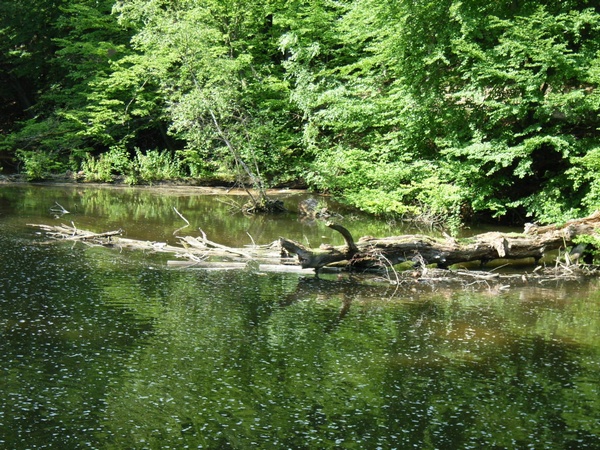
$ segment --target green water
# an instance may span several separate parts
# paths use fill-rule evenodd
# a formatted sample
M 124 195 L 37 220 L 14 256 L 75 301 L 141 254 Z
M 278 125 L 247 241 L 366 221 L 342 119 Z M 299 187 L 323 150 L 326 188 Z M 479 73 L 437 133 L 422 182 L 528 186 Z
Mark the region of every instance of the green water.
M 173 206 L 190 221 L 189 235 L 201 227 L 212 240 L 232 245 L 266 243 L 281 236 L 312 243 L 338 243 L 338 236 L 321 224 L 301 222 L 294 213 L 272 217 L 246 217 L 231 212 L 226 197 L 191 195 L 147 190 L 0 186 L 0 448 L 13 449 L 466 449 L 600 449 L 600 287 L 597 281 L 536 285 L 502 290 L 404 286 L 364 283 L 333 275 L 320 280 L 295 275 L 168 269 L 165 256 L 60 243 L 43 244 L 46 238 L 26 223 L 67 223 L 100 231 L 123 227 L 129 237 L 174 242 L 173 231 L 186 224 L 173 212 Z M 366 220 L 344 211 L 343 223 L 358 236 L 365 234 L 397 234 L 404 231 L 393 224 Z M 51 210 L 56 201 L 72 212 L 59 218 Z M 291 210 L 303 196 L 282 193 Z

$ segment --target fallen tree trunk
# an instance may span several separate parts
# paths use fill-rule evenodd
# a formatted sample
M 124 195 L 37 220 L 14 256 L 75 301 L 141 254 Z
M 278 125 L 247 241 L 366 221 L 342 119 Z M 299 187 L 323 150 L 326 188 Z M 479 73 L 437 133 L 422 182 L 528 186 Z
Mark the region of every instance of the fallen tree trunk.
M 297 242 L 284 238 L 267 245 L 233 248 L 210 241 L 201 229 L 199 237 L 187 236 L 179 237 L 179 245 L 170 245 L 165 243 L 134 240 L 120 237 L 122 230 L 100 233 L 94 233 L 63 225 L 59 226 L 33 225 L 42 229 L 52 238 L 85 243 L 89 245 L 100 245 L 157 252 L 168 252 L 188 261 L 184 263 L 171 263 L 178 266 L 212 267 L 220 270 L 246 268 L 273 271 L 275 266 L 291 266 L 296 265 L 297 269 L 286 269 L 302 273 L 298 269 L 314 269 L 317 273 L 324 268 L 334 266 L 349 269 L 386 269 L 399 263 L 411 262 L 422 267 L 435 264 L 440 268 L 447 268 L 452 265 L 477 261 L 483 264 L 493 260 L 513 260 L 531 258 L 537 263 L 548 251 L 567 248 L 573 245 L 576 238 L 584 235 L 597 236 L 600 228 L 600 211 L 588 217 L 570 221 L 562 225 L 540 227 L 531 225 L 522 233 L 510 233 L 490 232 L 459 240 L 448 236 L 438 238 L 420 234 L 378 238 L 367 236 L 355 242 L 350 232 L 339 224 L 328 223 L 329 227 L 342 235 L 346 244 L 342 246 L 322 246 L 318 248 L 308 248 Z
M 329 223 L 329 227 L 341 232 L 346 242 L 345 246 L 335 247 L 322 247 L 318 249 L 308 248 L 297 242 L 281 238 L 281 248 L 292 254 L 296 254 L 303 268 L 312 268 L 318 271 L 322 267 L 335 263 L 362 269 L 386 265 L 393 265 L 404 262 L 412 262 L 424 265 L 434 264 L 443 269 L 455 264 L 479 261 L 483 264 L 493 260 L 502 259 L 510 260 L 532 258 L 537 264 L 547 251 L 570 247 L 577 236 L 587 235 L 596 236 L 600 223 L 600 212 L 596 212 L 588 217 L 570 221 L 565 224 L 545 227 L 527 226 L 525 233 L 507 233 L 493 232 L 480 234 L 470 238 L 458 240 L 448 236 L 437 238 L 425 235 L 408 235 L 380 238 L 362 237 L 356 244 L 348 231 L 337 225 Z

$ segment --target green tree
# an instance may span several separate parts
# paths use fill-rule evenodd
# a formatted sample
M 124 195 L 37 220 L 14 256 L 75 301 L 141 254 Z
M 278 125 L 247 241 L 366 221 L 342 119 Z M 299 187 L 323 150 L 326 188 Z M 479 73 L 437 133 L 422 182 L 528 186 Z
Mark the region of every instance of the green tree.
M 292 29 L 282 38 L 282 46 L 291 54 L 286 64 L 288 74 L 295 82 L 293 98 L 304 113 L 304 142 L 314 156 L 314 163 L 307 177 L 314 187 L 332 191 L 354 205 L 371 213 L 420 216 L 429 220 L 448 219 L 449 215 L 456 215 L 461 203 L 459 193 L 447 183 L 439 167 L 434 142 L 436 125 L 442 121 L 439 112 L 443 105 L 442 84 L 447 64 L 443 53 L 448 42 L 447 31 L 432 24 L 443 22 L 449 7 L 449 1 L 423 5 L 410 2 L 400 4 L 362 0 L 351 2 L 313 2 L 320 5 L 288 19 Z
M 260 173 L 285 180 L 286 175 L 293 176 L 295 167 L 299 162 L 289 113 L 288 88 L 282 77 L 278 59 L 271 44 L 272 24 L 271 6 L 262 2 L 230 1 L 189 1 L 175 4 L 139 0 L 123 3 L 118 9 L 122 23 L 133 24 L 141 29 L 132 41 L 152 79 L 159 87 L 170 122 L 170 132 L 185 143 L 185 149 L 179 153 L 192 175 L 207 173 L 231 173 L 232 169 L 242 171 L 244 177 L 256 178 L 256 185 Z
M 10 119 L 14 120 L 34 115 L 29 109 L 36 103 L 39 91 L 44 89 L 48 86 L 49 78 L 49 68 L 45 63 L 48 54 L 52 54 L 54 48 L 53 39 L 56 35 L 56 31 L 51 25 L 59 15 L 62 1 L 40 0 L 33 2 L 18 0 L 13 0 L 0 3 L 0 76 L 3 81 L 0 85 L 0 104 L 3 120 Z
M 147 181 L 162 176 L 186 176 L 249 181 L 261 188 L 265 182 L 280 183 L 303 178 L 315 189 L 329 192 L 370 213 L 408 217 L 455 225 L 472 214 L 501 217 L 512 215 L 554 221 L 589 212 L 600 204 L 598 120 L 600 68 L 600 10 L 589 1 L 505 1 L 457 0 L 396 2 L 368 0 L 225 0 L 126 0 L 113 4 L 113 0 L 38 0 L 26 9 L 20 0 L 1 4 L 0 74 L 8 80 L 0 89 L 3 116 L 0 149 L 19 155 L 30 178 L 43 177 L 47 171 L 83 167 L 98 179 L 109 179 L 123 171 L 133 181 Z
M 295 28 L 283 37 L 282 45 L 291 54 L 287 62 L 288 74 L 294 82 L 293 98 L 304 113 L 304 142 L 314 156 L 313 170 L 307 175 L 315 187 L 333 191 L 355 205 L 372 212 L 420 215 L 430 220 L 455 221 L 468 210 L 502 216 L 515 211 L 548 222 L 583 213 L 597 205 L 594 156 L 584 157 L 598 146 L 597 81 L 598 41 L 595 37 L 600 15 L 582 2 L 519 2 L 444 1 L 440 2 L 377 2 L 361 0 L 352 2 L 312 2 L 305 15 L 293 15 Z
M 459 81 L 448 95 L 461 112 L 456 118 L 469 125 L 454 135 L 449 135 L 441 146 L 456 174 L 454 181 L 469 193 L 475 210 L 490 210 L 501 216 L 512 210 L 521 209 L 524 214 L 550 222 L 585 213 L 591 204 L 589 181 L 577 166 L 590 168 L 587 154 L 598 147 L 597 131 L 599 127 L 597 94 L 598 80 L 593 74 L 598 63 L 600 15 L 592 9 L 571 9 L 562 5 L 540 6 L 527 2 L 511 15 L 488 15 L 476 23 L 469 10 L 458 4 L 452 11 L 453 20 L 461 24 L 461 36 L 453 41 L 453 50 L 461 62 L 456 69 Z
M 26 172 L 30 178 L 41 178 L 49 172 L 68 168 L 77 169 L 84 154 L 102 144 L 98 139 L 91 139 L 84 116 L 95 81 L 107 76 L 111 70 L 111 62 L 126 52 L 126 45 L 130 33 L 120 27 L 111 15 L 112 1 L 73 0 L 59 3 L 52 2 L 45 8 L 43 2 L 34 2 L 33 11 L 44 11 L 44 15 L 28 18 L 44 41 L 43 55 L 32 54 L 31 59 L 35 58 L 35 66 L 22 64 L 18 73 L 34 87 L 35 96 L 27 97 L 23 102 L 30 117 L 20 122 L 13 132 L 4 140 L 3 147 L 16 153 L 24 163 Z M 17 72 L 18 63 L 12 62 L 12 71 Z M 15 40 L 26 41 L 26 36 L 15 36 Z M 18 78 L 13 77 L 15 83 L 19 82 Z M 43 81 L 34 82 L 43 77 Z

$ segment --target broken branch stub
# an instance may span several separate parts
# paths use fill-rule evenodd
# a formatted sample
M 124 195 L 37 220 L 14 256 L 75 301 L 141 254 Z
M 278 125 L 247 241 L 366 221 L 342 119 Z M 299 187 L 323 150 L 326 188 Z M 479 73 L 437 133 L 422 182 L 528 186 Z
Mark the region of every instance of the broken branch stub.
M 303 268 L 312 268 L 318 271 L 321 268 L 330 264 L 351 260 L 359 251 L 354 241 L 350 232 L 342 226 L 328 221 L 327 226 L 332 229 L 339 232 L 344 238 L 346 245 L 337 247 L 329 246 L 323 246 L 318 249 L 314 249 L 308 248 L 297 242 L 283 238 L 280 239 L 280 244 L 282 248 L 289 253 L 296 254 L 300 263 Z

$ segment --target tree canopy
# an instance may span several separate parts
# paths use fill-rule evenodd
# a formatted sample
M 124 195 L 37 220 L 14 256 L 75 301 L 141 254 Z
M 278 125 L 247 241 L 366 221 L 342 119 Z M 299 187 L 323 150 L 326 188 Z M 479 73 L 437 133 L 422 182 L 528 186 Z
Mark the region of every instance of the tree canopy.
M 0 75 L 5 81 L 0 87 L 0 153 L 5 170 L 17 169 L 32 179 L 70 170 L 89 180 L 109 181 L 121 174 L 131 183 L 170 178 L 231 181 L 247 175 L 239 167 L 244 165 L 265 184 L 278 185 L 299 181 L 371 213 L 456 224 L 477 216 L 549 222 L 590 214 L 600 204 L 600 90 L 600 7 L 592 1 L 509 1 L 453 0 L 430 1 L 320 0 L 121 0 L 35 0 L 24 6 L 16 0 L 0 4 Z

